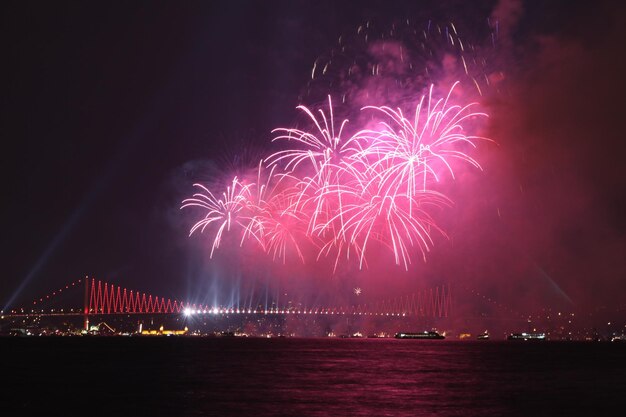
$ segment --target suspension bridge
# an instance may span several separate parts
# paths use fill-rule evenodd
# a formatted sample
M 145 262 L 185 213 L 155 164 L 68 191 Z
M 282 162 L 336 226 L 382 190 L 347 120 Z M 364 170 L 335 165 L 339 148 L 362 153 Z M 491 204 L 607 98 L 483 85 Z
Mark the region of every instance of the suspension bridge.
M 267 307 L 260 306 L 243 308 L 231 306 L 207 305 L 187 302 L 129 289 L 116 284 L 88 277 L 71 282 L 34 300 L 29 306 L 4 312 L 4 316 L 83 316 L 85 328 L 89 328 L 89 316 L 145 314 L 223 315 L 246 314 L 279 315 L 334 315 L 419 317 L 442 318 L 449 316 L 452 304 L 452 294 L 449 286 L 440 286 L 397 297 L 369 303 L 335 306 L 298 306 L 288 305 Z M 69 292 L 75 307 L 65 308 L 51 307 L 55 300 L 63 296 L 67 298 Z M 80 308 L 77 299 L 82 298 L 83 304 Z

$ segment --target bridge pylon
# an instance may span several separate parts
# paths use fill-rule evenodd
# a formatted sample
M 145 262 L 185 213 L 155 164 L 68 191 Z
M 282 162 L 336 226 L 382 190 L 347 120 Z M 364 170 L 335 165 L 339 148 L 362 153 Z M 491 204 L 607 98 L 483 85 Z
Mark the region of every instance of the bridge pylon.
M 89 331 L 89 281 L 88 276 L 85 276 L 85 280 L 84 303 L 84 327 L 85 331 Z

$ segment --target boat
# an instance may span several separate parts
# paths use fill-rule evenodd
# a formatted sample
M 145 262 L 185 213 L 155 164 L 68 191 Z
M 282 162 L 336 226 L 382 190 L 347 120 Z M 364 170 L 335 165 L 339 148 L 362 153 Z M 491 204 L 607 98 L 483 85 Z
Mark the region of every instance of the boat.
M 484 333 L 478 335 L 477 338 L 479 340 L 488 340 L 489 338 L 489 334 L 488 332 L 484 332 Z
M 395 338 L 400 339 L 445 339 L 445 336 L 442 335 L 435 331 L 425 331 L 417 333 L 411 332 L 404 332 L 396 333 Z
M 535 341 L 539 341 L 546 340 L 546 336 L 545 333 L 529 333 L 523 332 L 525 333 L 516 333 L 510 334 L 507 338 L 507 340 L 514 340 Z

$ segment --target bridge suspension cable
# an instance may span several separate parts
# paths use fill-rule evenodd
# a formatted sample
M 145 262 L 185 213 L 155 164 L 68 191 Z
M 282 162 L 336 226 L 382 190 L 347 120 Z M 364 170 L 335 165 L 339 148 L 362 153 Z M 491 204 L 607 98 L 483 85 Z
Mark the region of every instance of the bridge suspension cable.
M 449 286 L 441 286 L 394 298 L 358 305 L 330 307 L 326 306 L 304 307 L 280 307 L 247 309 L 229 308 L 190 303 L 133 290 L 93 278 L 84 277 L 33 301 L 32 305 L 38 308 L 45 302 L 53 299 L 73 288 L 84 287 L 84 296 L 83 309 L 56 312 L 52 310 L 50 314 L 80 314 L 84 316 L 86 329 L 91 315 L 132 314 L 289 314 L 332 315 L 388 316 L 445 318 L 449 316 L 452 306 L 452 294 Z M 12 311 L 11 314 L 48 314 L 43 310 L 31 309 L 30 313 L 21 308 L 20 311 Z

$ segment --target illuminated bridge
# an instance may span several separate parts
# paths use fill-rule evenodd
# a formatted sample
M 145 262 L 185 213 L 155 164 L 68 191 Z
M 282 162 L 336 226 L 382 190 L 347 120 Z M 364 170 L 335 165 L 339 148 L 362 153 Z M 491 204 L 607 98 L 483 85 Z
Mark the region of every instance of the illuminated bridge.
M 296 307 L 292 305 L 249 308 L 230 307 L 196 304 L 158 296 L 128 289 L 108 282 L 86 277 L 73 282 L 34 300 L 30 306 L 6 312 L 7 316 L 34 316 L 79 315 L 84 316 L 86 328 L 89 321 L 89 316 L 143 314 L 179 314 L 192 315 L 201 314 L 224 315 L 228 314 L 301 315 L 342 315 L 420 317 L 449 317 L 453 297 L 448 286 L 437 287 L 391 299 L 370 303 L 345 306 L 322 306 Z M 53 308 L 49 306 L 55 299 L 69 292 L 83 296 L 83 307 L 66 309 Z

